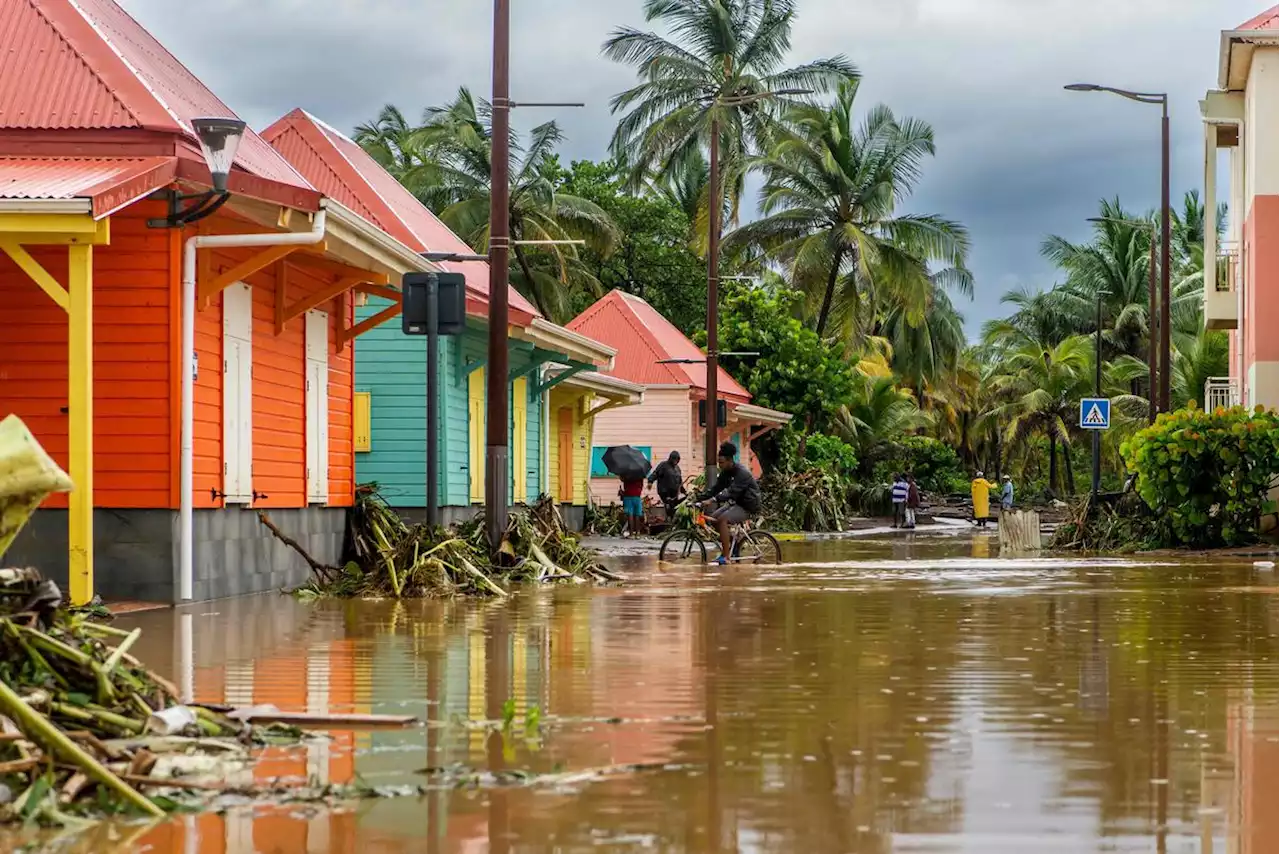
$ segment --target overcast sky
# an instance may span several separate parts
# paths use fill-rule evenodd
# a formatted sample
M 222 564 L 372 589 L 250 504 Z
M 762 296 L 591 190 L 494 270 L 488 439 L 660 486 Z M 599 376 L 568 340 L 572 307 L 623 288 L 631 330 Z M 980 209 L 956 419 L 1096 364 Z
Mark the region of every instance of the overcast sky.
M 1054 272 L 1039 256 L 1040 241 L 1048 232 L 1082 240 L 1100 197 L 1119 195 L 1128 208 L 1141 211 L 1159 203 L 1159 110 L 1106 94 L 1064 92 L 1062 84 L 1079 80 L 1171 94 L 1174 199 L 1202 182 L 1202 139 L 1197 102 L 1216 82 L 1219 30 L 1232 28 L 1266 8 L 1264 0 L 801 0 L 791 53 L 796 62 L 843 52 L 857 64 L 864 78 L 859 97 L 864 110 L 877 101 L 933 124 L 938 150 L 908 208 L 957 218 L 971 230 L 975 301 L 958 301 L 972 336 L 984 320 L 1000 313 L 999 296 L 1016 285 L 1052 285 Z M 241 116 L 259 130 L 290 109 L 300 106 L 347 132 L 391 101 L 415 118 L 424 106 L 444 103 L 464 84 L 486 98 L 490 90 L 491 3 L 481 0 L 121 0 L 130 12 Z M 586 109 L 517 113 L 518 127 L 555 117 L 568 134 L 563 159 L 603 158 L 614 123 L 607 100 L 634 80 L 634 71 L 601 58 L 599 45 L 618 24 L 644 26 L 640 0 L 513 0 L 512 93 L 513 99 L 586 101 Z

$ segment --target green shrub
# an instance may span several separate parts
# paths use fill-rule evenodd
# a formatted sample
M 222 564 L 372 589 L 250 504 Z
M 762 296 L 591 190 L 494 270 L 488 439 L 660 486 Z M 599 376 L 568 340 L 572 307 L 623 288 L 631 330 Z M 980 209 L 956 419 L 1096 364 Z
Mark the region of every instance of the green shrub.
M 811 466 L 823 468 L 845 477 L 850 477 L 857 471 L 858 461 L 855 448 L 836 437 L 824 434 L 812 434 L 807 437 L 804 458 L 805 462 Z
M 890 482 L 896 472 L 908 472 L 914 475 L 921 489 L 937 493 L 963 492 L 968 490 L 970 478 L 966 474 L 956 453 L 952 447 L 936 439 L 922 436 L 904 436 L 889 445 L 884 456 L 875 464 L 873 476 L 877 482 Z
M 1277 414 L 1260 406 L 1251 412 L 1241 407 L 1220 408 L 1211 413 L 1189 408 L 1159 415 L 1155 423 L 1141 430 L 1120 447 L 1129 472 L 1136 475 L 1136 490 L 1166 528 L 1167 545 L 1210 546 L 1245 544 L 1256 539 L 1258 523 L 1269 503 L 1268 494 L 1276 479 L 1278 442 Z

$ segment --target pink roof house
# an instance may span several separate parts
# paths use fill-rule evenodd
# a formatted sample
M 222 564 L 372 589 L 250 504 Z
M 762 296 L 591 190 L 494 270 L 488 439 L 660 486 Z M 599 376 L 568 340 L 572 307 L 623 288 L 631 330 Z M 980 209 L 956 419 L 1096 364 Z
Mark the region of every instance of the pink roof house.
M 698 402 L 706 398 L 705 353 L 642 298 L 614 289 L 569 323 L 568 328 L 617 349 L 612 369 L 603 373 L 644 386 L 643 402 L 625 409 L 607 411 L 597 415 L 592 442 L 591 494 L 594 500 L 606 503 L 617 500 L 618 480 L 604 471 L 599 459 L 607 446 L 626 444 L 647 450 L 655 465 L 673 449 L 680 452 L 686 478 L 703 471 L 705 429 L 698 424 Z M 727 425 L 719 430 L 722 440 L 733 441 L 741 450 L 740 458 L 759 474 L 759 464 L 750 451 L 750 439 L 788 422 L 792 415 L 752 405 L 750 393 L 721 368 L 718 379 L 718 394 L 728 405 Z M 684 364 L 664 363 L 674 359 L 697 360 Z

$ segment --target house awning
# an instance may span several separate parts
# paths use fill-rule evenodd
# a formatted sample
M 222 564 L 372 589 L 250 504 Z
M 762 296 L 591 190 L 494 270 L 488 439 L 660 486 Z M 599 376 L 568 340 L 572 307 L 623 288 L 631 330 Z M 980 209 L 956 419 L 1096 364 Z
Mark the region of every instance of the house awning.
M 607 400 L 614 401 L 621 406 L 637 405 L 643 401 L 644 393 L 644 386 L 604 374 L 588 371 L 571 375 L 564 381 L 565 385 L 589 391 Z
M 88 213 L 96 220 L 104 218 L 155 191 L 180 180 L 194 185 L 208 187 L 211 181 L 207 167 L 177 156 L 123 157 L 44 157 L 0 156 L 0 204 L 8 208 L 55 213 Z M 246 197 L 308 212 L 319 211 L 321 197 L 318 192 L 264 178 L 234 169 L 228 176 L 228 189 L 235 196 Z
M 741 404 L 733 409 L 734 416 L 737 420 L 754 424 L 769 425 L 776 427 L 783 426 L 794 418 L 791 414 L 749 404 Z

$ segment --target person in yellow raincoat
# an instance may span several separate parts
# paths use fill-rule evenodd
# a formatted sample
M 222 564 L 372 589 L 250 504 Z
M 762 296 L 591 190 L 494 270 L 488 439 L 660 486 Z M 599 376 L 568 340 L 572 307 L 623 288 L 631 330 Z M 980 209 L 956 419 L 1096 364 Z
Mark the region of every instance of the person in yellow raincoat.
M 974 519 L 978 527 L 986 527 L 990 510 L 989 497 L 990 490 L 996 488 L 997 484 L 986 480 L 983 471 L 977 471 L 971 485 L 971 494 L 973 506 Z

